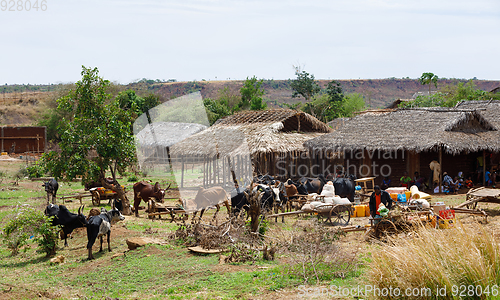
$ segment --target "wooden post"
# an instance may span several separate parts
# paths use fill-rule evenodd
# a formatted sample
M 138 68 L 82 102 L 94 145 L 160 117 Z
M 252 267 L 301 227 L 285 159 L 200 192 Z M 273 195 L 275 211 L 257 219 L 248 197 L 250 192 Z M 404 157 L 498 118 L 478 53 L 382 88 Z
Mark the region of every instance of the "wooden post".
M 207 173 L 206 169 L 207 171 L 206 160 L 206 155 L 204 155 L 203 158 L 203 180 L 204 188 L 208 187 L 207 186 Z
M 482 175 L 483 179 L 483 187 L 486 186 L 485 176 L 486 168 L 486 152 L 487 151 L 483 150 L 483 177 Z
M 213 159 L 214 179 L 213 177 L 214 181 L 213 179 L 214 182 L 214 185 L 216 185 L 218 181 L 218 175 L 217 156 L 215 155 Z
M 442 193 L 442 175 L 443 171 L 442 158 L 442 148 L 440 144 L 439 149 L 439 159 L 440 169 L 439 180 L 438 185 L 439 183 L 439 193 Z
M 226 187 L 226 176 L 225 161 L 226 160 L 222 159 L 222 169 L 223 175 L 222 173 L 223 181 L 222 179 L 223 183 L 223 187 Z
M 184 172 L 184 157 L 182 154 L 181 159 L 181 188 L 183 188 Z

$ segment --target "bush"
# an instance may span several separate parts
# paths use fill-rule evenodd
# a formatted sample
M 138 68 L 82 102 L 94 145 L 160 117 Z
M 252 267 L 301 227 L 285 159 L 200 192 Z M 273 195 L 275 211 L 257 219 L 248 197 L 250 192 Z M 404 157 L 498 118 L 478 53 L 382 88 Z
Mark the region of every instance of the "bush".
M 333 231 L 320 225 L 316 223 L 306 225 L 296 231 L 289 232 L 282 247 L 291 259 L 291 263 L 283 266 L 285 272 L 292 276 L 302 277 L 305 283 L 312 283 L 312 279 L 315 279 L 317 284 L 321 281 L 349 277 L 355 274 L 358 264 L 357 253 L 346 251 L 336 242 L 344 232 L 338 231 Z
M 132 175 L 127 178 L 127 182 L 137 182 L 138 180 L 138 179 L 137 175 L 133 174 L 135 175 Z
M 392 237 L 391 244 L 374 256 L 368 277 L 375 288 L 397 290 L 404 291 L 397 299 L 415 299 L 414 296 L 403 294 L 406 290 L 411 291 L 415 290 L 422 291 L 418 299 L 491 299 L 487 293 L 498 293 L 498 286 L 500 282 L 500 248 L 493 233 L 483 228 L 475 227 L 468 229 L 460 228 L 441 230 L 422 228 L 413 239 Z M 470 287 L 474 289 L 473 293 L 469 293 Z M 380 299 L 387 299 L 378 294 Z M 445 292 L 436 293 L 438 289 Z
M 22 168 L 26 171 L 24 173 L 30 178 L 36 178 L 43 177 L 45 173 L 45 170 L 38 162 L 34 164 L 25 168 Z
M 51 219 L 43 214 L 43 213 L 30 207 L 22 207 L 17 209 L 15 216 L 7 223 L 1 235 L 3 243 L 11 250 L 11 254 L 14 255 L 18 254 L 20 248 L 27 244 L 30 239 L 34 239 L 43 252 L 50 256 L 55 254 L 58 240 L 58 234 L 60 227 L 51 225 Z

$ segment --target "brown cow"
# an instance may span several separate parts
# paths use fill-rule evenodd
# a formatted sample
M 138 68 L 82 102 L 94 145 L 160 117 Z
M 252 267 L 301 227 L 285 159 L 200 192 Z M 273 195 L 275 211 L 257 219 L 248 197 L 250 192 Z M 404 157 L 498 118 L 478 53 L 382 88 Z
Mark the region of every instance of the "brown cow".
M 220 204 L 225 204 L 229 214 L 230 210 L 227 193 L 222 187 L 217 186 L 213 187 L 207 189 L 200 187 L 194 201 L 197 211 L 201 211 L 200 214 L 200 221 L 203 215 L 203 214 L 208 208 L 212 207 L 216 207 L 216 211 L 213 218 L 217 223 L 216 216 L 220 209 Z M 196 214 L 195 212 L 193 219 L 195 218 Z
M 151 197 L 155 198 L 158 202 L 163 202 L 165 192 L 170 186 L 170 185 L 165 189 L 160 189 L 157 181 L 154 186 L 146 182 L 143 181 L 135 183 L 133 187 L 134 191 L 134 202 L 135 216 L 138 217 L 138 211 L 140 202 L 141 204 L 141 199 L 148 203 L 149 198 Z

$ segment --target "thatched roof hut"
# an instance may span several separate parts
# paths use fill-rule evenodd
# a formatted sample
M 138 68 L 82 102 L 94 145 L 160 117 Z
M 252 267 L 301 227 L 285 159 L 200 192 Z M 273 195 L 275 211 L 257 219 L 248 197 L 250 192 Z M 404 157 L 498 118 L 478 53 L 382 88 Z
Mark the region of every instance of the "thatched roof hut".
M 310 140 L 305 143 L 306 147 L 317 149 L 346 150 L 365 150 L 372 151 L 376 150 L 389 151 L 405 150 L 417 152 L 435 151 L 441 146 L 445 153 L 456 154 L 463 152 L 473 152 L 485 150 L 500 151 L 500 135 L 495 126 L 479 112 L 473 110 L 441 108 L 414 108 L 412 109 L 400 109 L 377 111 L 368 111 L 353 118 L 337 131 Z M 483 132 L 494 132 L 494 134 L 484 135 L 477 135 Z
M 172 149 L 172 155 L 206 155 L 210 156 L 219 155 L 243 154 L 248 153 L 253 156 L 258 154 L 279 153 L 284 153 L 298 151 L 308 151 L 303 145 L 305 141 L 333 131 L 330 127 L 305 112 L 287 109 L 275 109 L 260 111 L 245 111 L 219 120 L 211 127 L 175 145 Z M 241 147 L 244 138 L 248 146 L 248 150 Z
M 492 124 L 498 129 L 500 130 L 500 100 L 485 100 L 483 101 L 463 101 L 459 102 L 456 106 L 457 109 L 462 109 L 475 110 L 481 114 L 486 120 Z
M 399 179 L 405 171 L 411 174 L 418 172 L 428 178 L 429 164 L 432 160 L 438 160 L 441 164 L 442 170 L 452 174 L 456 174 L 461 171 L 468 176 L 476 171 L 475 163 L 478 156 L 484 155 L 484 151 L 493 152 L 500 152 L 500 131 L 496 129 L 499 125 L 493 112 L 487 118 L 483 111 L 459 108 L 419 108 L 401 109 L 386 109 L 378 111 L 366 111 L 353 118 L 337 131 L 306 141 L 305 146 L 316 151 L 343 151 L 345 164 L 348 172 L 363 176 L 380 176 L 376 180 L 381 181 L 382 177 L 389 176 L 395 184 L 399 184 Z M 385 166 L 385 175 L 382 170 Z
M 211 161 L 226 157 L 239 158 L 243 161 L 245 157 L 250 159 L 256 173 L 277 175 L 277 161 L 289 162 L 309 151 L 303 145 L 306 140 L 334 131 L 324 123 L 304 112 L 288 109 L 273 109 L 261 111 L 245 111 L 218 120 L 213 126 L 182 141 L 171 147 L 171 156 L 184 157 L 204 157 Z

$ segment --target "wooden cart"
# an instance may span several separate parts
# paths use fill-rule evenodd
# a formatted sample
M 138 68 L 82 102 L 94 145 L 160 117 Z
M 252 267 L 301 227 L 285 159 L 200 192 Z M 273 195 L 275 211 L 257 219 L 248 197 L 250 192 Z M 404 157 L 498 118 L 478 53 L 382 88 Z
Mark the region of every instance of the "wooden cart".
M 94 188 L 88 189 L 92 196 L 92 204 L 95 206 L 99 206 L 102 200 L 106 199 L 110 201 L 109 202 L 111 205 L 111 200 L 116 199 L 118 198 L 118 194 L 114 191 L 110 189 L 107 189 L 103 187 L 98 187 Z M 122 186 L 123 191 L 126 192 L 125 188 L 126 187 Z
M 267 218 L 304 214 L 312 214 L 317 215 L 319 220 L 320 220 L 324 223 L 328 223 L 332 225 L 344 226 L 348 225 L 352 211 L 352 204 L 325 204 L 319 209 L 315 209 L 304 211 L 304 210 L 268 215 Z

